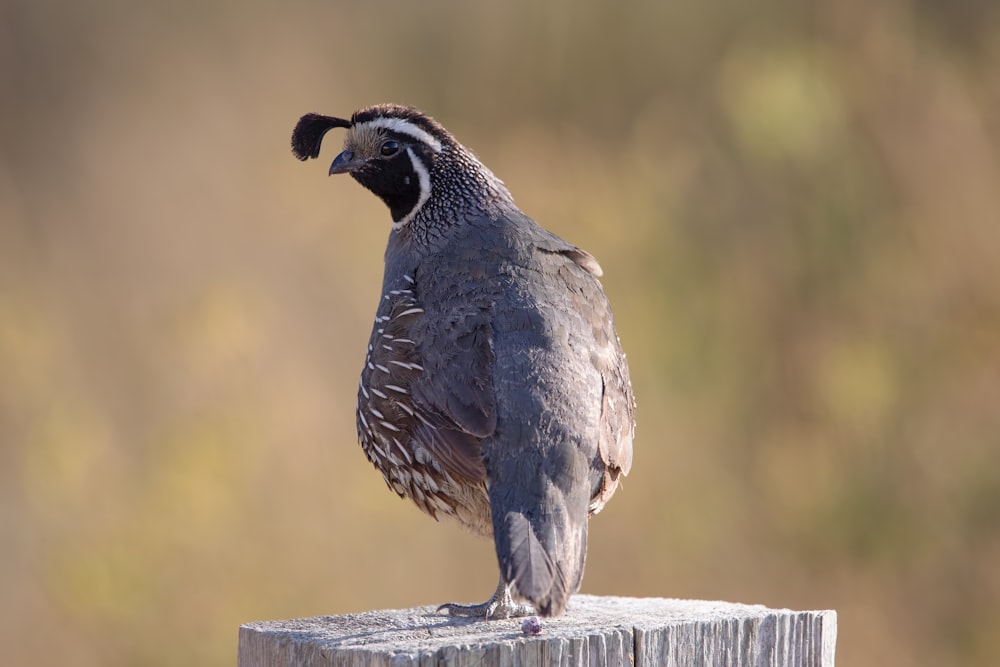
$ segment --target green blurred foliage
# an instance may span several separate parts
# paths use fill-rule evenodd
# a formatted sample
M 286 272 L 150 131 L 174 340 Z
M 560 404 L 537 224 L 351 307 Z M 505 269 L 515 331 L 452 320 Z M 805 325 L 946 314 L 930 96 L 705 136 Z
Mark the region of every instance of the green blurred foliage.
M 388 213 L 360 187 L 291 158 L 287 140 L 298 115 L 311 110 L 341 114 L 378 101 L 410 102 L 434 114 L 505 179 L 528 214 L 601 258 L 640 403 L 635 468 L 613 503 L 593 523 L 585 591 L 602 594 L 718 598 L 796 608 L 837 608 L 840 659 L 848 665 L 1000 664 L 1000 97 L 1000 9 L 986 1 L 611 3 L 296 2 L 127 3 L 6 0 L 0 17 L 0 663 L 42 665 L 233 664 L 239 622 L 485 598 L 496 577 L 491 547 L 447 524 L 435 524 L 387 491 L 354 442 L 356 380 L 379 286 Z

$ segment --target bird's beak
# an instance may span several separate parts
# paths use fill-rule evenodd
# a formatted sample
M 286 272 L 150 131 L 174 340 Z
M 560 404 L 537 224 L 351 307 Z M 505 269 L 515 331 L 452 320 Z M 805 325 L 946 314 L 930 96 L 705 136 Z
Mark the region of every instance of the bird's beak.
M 363 160 L 355 160 L 353 151 L 345 150 L 338 155 L 331 164 L 329 171 L 329 175 L 353 172 L 358 169 L 363 165 Z

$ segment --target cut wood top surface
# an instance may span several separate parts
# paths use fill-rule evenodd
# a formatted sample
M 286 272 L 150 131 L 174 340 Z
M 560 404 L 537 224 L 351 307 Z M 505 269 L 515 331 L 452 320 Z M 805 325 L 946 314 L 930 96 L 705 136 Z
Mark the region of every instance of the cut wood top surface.
M 394 665 L 435 664 L 443 659 L 452 664 L 614 664 L 620 660 L 627 664 L 819 665 L 832 667 L 837 615 L 831 611 L 794 611 L 724 602 L 654 598 L 630 598 L 575 595 L 565 616 L 541 620 L 541 633 L 531 637 L 522 632 L 523 619 L 483 620 L 452 618 L 427 607 L 243 624 L 240 633 L 240 666 L 281 665 L 389 664 Z

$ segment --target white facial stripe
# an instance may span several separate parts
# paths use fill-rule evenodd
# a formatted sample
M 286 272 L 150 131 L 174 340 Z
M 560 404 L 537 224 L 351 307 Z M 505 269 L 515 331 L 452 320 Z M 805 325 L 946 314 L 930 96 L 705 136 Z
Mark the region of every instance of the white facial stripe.
M 440 141 L 423 129 L 407 120 L 399 118 L 393 118 L 379 117 L 368 121 L 357 123 L 354 127 L 362 127 L 381 128 L 407 135 L 429 146 L 435 152 L 439 152 L 442 147 Z
M 397 230 L 409 223 L 430 197 L 431 191 L 430 175 L 426 167 L 415 154 L 412 148 L 408 146 L 406 150 L 414 170 L 418 178 L 420 189 L 420 196 L 414 208 L 405 216 L 398 221 L 393 223 L 393 229 Z

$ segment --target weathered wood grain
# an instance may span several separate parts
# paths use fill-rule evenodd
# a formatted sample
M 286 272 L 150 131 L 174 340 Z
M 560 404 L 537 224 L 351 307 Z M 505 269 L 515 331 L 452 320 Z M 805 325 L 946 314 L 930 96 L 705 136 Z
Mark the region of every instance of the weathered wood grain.
M 625 665 L 760 667 L 833 667 L 837 614 L 833 611 L 796 611 L 771 609 L 756 605 L 655 598 L 625 598 L 576 595 L 565 617 L 542 620 L 542 631 L 538 636 L 526 636 L 521 629 L 522 619 L 483 621 L 450 618 L 428 607 L 281 621 L 250 622 L 240 627 L 238 667 L 288 666 L 419 667 L 444 664 L 459 667 Z

